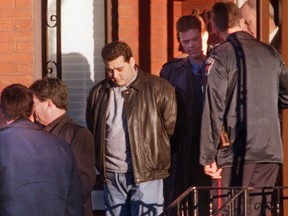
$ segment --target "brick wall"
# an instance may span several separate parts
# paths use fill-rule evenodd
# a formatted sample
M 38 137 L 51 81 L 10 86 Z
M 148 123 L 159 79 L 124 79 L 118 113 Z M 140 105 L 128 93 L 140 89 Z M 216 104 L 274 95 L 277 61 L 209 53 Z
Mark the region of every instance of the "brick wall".
M 167 5 L 167 1 L 159 0 L 142 1 L 128 0 L 119 0 L 119 4 L 118 8 L 119 18 L 118 22 L 119 26 L 119 39 L 127 42 L 131 47 L 137 64 L 145 71 L 155 74 L 159 74 L 162 64 L 167 61 Z
M 175 21 L 181 14 L 190 13 L 193 9 L 192 5 L 197 8 L 201 9 L 214 2 L 211 0 L 202 1 L 192 0 L 189 1 L 157 0 L 137 1 L 133 0 L 119 0 L 118 5 L 118 9 L 119 39 L 126 41 L 131 45 L 137 63 L 146 71 L 158 75 L 163 63 L 175 56 L 181 54 L 177 51 L 178 45 L 176 40 L 175 25 Z M 12 83 L 18 82 L 29 86 L 33 80 L 33 68 L 35 71 L 35 57 L 33 52 L 35 47 L 35 39 L 33 36 L 34 27 L 33 8 L 33 0 L 0 0 L 0 91 L 6 86 Z M 173 20 L 168 20 L 169 16 L 168 6 L 173 7 Z M 168 34 L 174 39 L 172 43 L 168 39 Z M 36 63 L 42 60 L 38 59 Z M 172 26 L 172 30 L 168 28 Z
M 178 45 L 176 40 L 175 25 L 175 21 L 180 15 L 189 13 L 194 9 L 202 9 L 214 2 L 211 0 L 202 1 L 194 0 L 176 1 L 170 0 L 149 0 L 145 1 L 125 0 L 119 0 L 118 5 L 118 9 L 119 39 L 127 41 L 131 45 L 137 63 L 146 71 L 158 75 L 163 63 L 175 56 L 180 54 L 177 49 Z M 0 91 L 6 86 L 12 83 L 19 82 L 29 86 L 33 79 L 33 70 L 35 70 L 35 60 L 40 63 L 41 59 L 36 59 L 33 52 L 35 47 L 35 39 L 33 36 L 34 27 L 33 4 L 33 0 L 0 0 Z M 173 7 L 173 20 L 168 20 L 169 16 L 168 6 Z M 168 35 L 173 38 L 173 42 L 169 41 Z M 169 30 L 169 26 L 173 28 Z
M 25 85 L 29 85 L 32 81 L 33 55 L 33 50 L 32 13 L 32 0 L 1 0 L 0 3 L 0 91 L 6 86 L 12 83 L 21 83 Z
M 139 31 L 138 25 L 139 17 L 139 8 L 138 1 L 130 0 L 119 0 L 118 3 L 118 20 L 119 30 L 118 34 L 119 40 L 125 41 L 126 42 L 130 45 L 137 64 L 139 64 L 139 51 L 138 53 L 139 47 L 138 39 Z
M 187 14 L 191 14 L 192 10 L 197 10 L 201 11 L 210 7 L 214 2 L 214 0 L 201 0 L 203 1 L 193 0 L 178 1 L 168 0 L 147 0 L 143 1 L 127 0 L 118 0 L 118 38 L 127 42 L 132 48 L 136 61 L 144 71 L 155 74 L 159 74 L 161 68 L 164 63 L 176 56 L 181 54 L 178 50 L 178 43 L 176 38 L 175 25 L 176 20 L 182 15 Z M 169 11 L 169 7 L 173 9 Z

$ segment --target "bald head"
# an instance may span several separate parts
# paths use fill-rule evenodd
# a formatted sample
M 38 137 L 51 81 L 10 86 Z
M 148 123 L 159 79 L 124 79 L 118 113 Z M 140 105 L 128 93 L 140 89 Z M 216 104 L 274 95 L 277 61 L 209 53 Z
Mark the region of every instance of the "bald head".
M 257 37 L 257 21 L 256 4 L 256 0 L 248 0 L 241 6 L 240 11 L 241 15 L 244 20 L 247 30 L 247 31 L 255 37 Z
M 256 0 L 248 0 L 241 6 L 240 11 L 241 15 L 244 20 L 246 26 L 246 30 L 255 37 L 257 37 L 257 4 Z M 269 33 L 271 33 L 276 27 L 274 20 L 274 9 L 271 3 L 269 3 Z

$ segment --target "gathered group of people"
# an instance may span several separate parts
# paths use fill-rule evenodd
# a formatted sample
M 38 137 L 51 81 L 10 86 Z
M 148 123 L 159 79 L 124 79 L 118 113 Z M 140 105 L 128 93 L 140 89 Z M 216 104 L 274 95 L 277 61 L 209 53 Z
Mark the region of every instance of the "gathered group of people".
M 209 35 L 202 17 L 198 15 L 183 15 L 177 21 L 176 26 L 177 36 L 182 50 L 186 55 L 180 58 L 176 58 L 164 64 L 158 76 L 142 71 L 135 61 L 130 47 L 125 41 L 114 41 L 105 45 L 101 53 L 106 69 L 106 78 L 92 87 L 87 99 L 86 118 L 87 128 L 76 124 L 67 114 L 69 98 L 68 89 L 64 82 L 57 78 L 47 77 L 37 80 L 28 88 L 20 84 L 13 84 L 4 88 L 1 94 L 1 110 L 7 124 L 0 129 L 0 215 L 11 215 L 48 216 L 59 215 L 92 216 L 91 193 L 95 185 L 97 168 L 103 181 L 105 210 L 106 215 L 117 216 L 158 215 L 189 187 L 194 186 L 231 187 L 274 187 L 283 159 L 279 110 L 288 108 L 288 71 L 280 53 L 275 47 L 259 41 L 251 32 L 252 27 L 248 25 L 247 7 L 253 11 L 253 1 L 249 1 L 239 9 L 237 5 L 231 2 L 219 2 L 214 4 L 210 11 L 213 24 L 221 42 L 211 49 L 208 43 Z M 199 193 L 199 215 L 209 215 L 209 202 L 212 201 L 214 212 L 218 211 L 231 195 L 229 190 L 215 190 L 211 201 L 208 193 Z M 271 202 L 271 192 L 265 196 L 259 196 L 259 191 L 253 191 L 250 195 L 248 206 L 248 215 L 265 215 L 266 207 L 260 204 Z M 237 202 L 233 215 L 243 215 L 243 202 Z M 229 208 L 223 208 L 219 215 L 231 215 Z
M 45 215 L 49 216 L 54 215 L 58 215 L 93 216 L 91 201 L 91 191 L 94 189 L 96 177 L 95 166 L 95 148 L 92 134 L 87 128 L 76 124 L 66 113 L 68 106 L 68 88 L 62 81 L 56 78 L 45 78 L 36 81 L 28 88 L 21 84 L 13 84 L 4 88 L 1 94 L 1 109 L 6 120 L 7 125 L 2 128 L 0 132 L 0 171 L 1 175 L 0 192 L 0 215 Z

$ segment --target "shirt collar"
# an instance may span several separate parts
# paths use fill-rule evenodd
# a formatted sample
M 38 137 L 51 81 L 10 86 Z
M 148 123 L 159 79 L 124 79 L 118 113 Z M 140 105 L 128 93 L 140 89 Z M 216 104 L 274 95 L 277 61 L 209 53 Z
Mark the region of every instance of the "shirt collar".
M 269 35 L 269 43 L 271 43 L 271 42 L 278 31 L 279 29 L 278 25 Z
M 195 75 L 201 75 L 202 77 L 205 66 L 205 62 L 204 62 L 201 64 L 196 64 L 191 62 L 191 59 L 190 62 L 192 66 L 192 73 Z
M 46 131 L 53 131 L 53 130 L 62 120 L 63 119 L 67 117 L 69 115 L 65 112 L 64 114 L 60 116 L 50 123 L 43 129 Z

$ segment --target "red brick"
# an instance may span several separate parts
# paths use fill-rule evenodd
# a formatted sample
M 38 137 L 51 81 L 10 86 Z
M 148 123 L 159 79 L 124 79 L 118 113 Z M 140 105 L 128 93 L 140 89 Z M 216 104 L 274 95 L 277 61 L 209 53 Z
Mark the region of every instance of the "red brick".
M 118 0 L 118 4 L 121 5 L 126 5 L 124 4 L 133 5 L 138 5 L 137 1 L 133 0 Z M 145 0 L 144 1 L 142 0 L 140 1 L 143 1 L 144 3 Z
M 160 16 L 162 15 L 166 16 L 164 17 L 167 18 L 166 13 L 167 15 L 167 7 L 163 7 L 163 3 L 161 4 L 153 4 L 150 9 L 151 10 L 151 14 L 155 16 L 160 15 Z
M 14 8 L 10 9 L 5 9 L 1 8 L 0 13 L 0 18 L 3 19 L 1 18 L 18 19 L 32 19 L 32 11 L 28 9 L 21 9 L 20 11 L 18 7 L 18 9 Z
M 19 30 L 19 29 L 21 30 L 25 29 L 26 30 L 30 29 L 29 30 L 33 29 L 32 28 L 32 20 L 30 19 L 20 19 L 22 20 L 17 20 L 16 23 L 16 29 Z
M 132 5 L 128 5 L 128 4 L 126 5 L 119 5 L 119 17 L 120 15 L 123 16 L 136 16 L 134 17 L 138 16 L 138 7 Z
M 32 81 L 33 77 L 33 52 L 32 54 L 33 46 L 33 22 L 32 18 L 34 14 L 32 8 L 33 0 L 1 0 L 0 3 L 0 71 L 1 75 L 0 84 L 0 91 L 4 87 L 13 83 L 21 83 L 25 85 L 30 85 Z
M 8 8 L 16 6 L 15 5 L 15 0 L 1 0 L 0 3 L 0 8 Z
M 17 73 L 26 74 L 32 74 L 33 71 L 32 64 L 17 64 L 16 69 Z
M 8 75 L 1 75 L 0 84 L 0 90 L 2 91 L 3 88 L 14 83 L 19 83 L 24 85 L 28 87 L 29 86 L 31 85 L 33 79 L 32 74 L 28 75 L 10 74 L 6 74 Z
M 25 8 L 31 8 L 32 6 L 33 1 L 31 0 L 15 0 L 16 2 L 15 3 L 16 7 Z
M 16 70 L 16 66 L 13 64 L 8 64 L 2 63 L 4 64 L 0 64 L 0 74 L 4 74 L 11 73 L 15 72 Z M 1 75 L 1 79 L 2 79 L 2 75 Z
M 0 53 L 10 53 L 14 51 L 15 51 L 15 46 L 14 42 L 0 42 Z
M 31 54 L 21 53 L 14 53 L 12 54 L 0 54 L 0 62 L 3 63 L 25 63 L 23 62 L 27 63 L 32 64 L 32 52 Z
M 0 31 L 14 31 L 15 29 L 15 21 L 13 20 L 9 20 L 3 19 L 5 20 L 0 20 Z
M 0 41 L 16 41 L 14 42 L 21 41 L 32 41 L 32 31 L 30 30 L 25 30 L 27 31 L 23 31 L 7 32 L 0 32 Z
M 29 41 L 27 42 L 17 42 L 16 45 L 16 51 L 19 52 L 29 52 L 31 53 L 33 49 L 33 44 Z
M 153 1 L 150 1 L 154 3 L 151 5 L 155 5 L 158 4 L 159 6 L 159 4 L 164 6 L 162 7 L 164 7 L 168 4 L 166 2 L 168 1 L 158 0 L 151 0 Z M 164 2 L 166 3 L 163 3 Z
M 120 16 L 118 22 L 122 24 L 125 24 L 125 26 L 135 26 L 135 28 L 138 28 L 138 24 L 137 19 L 134 19 L 128 16 Z

